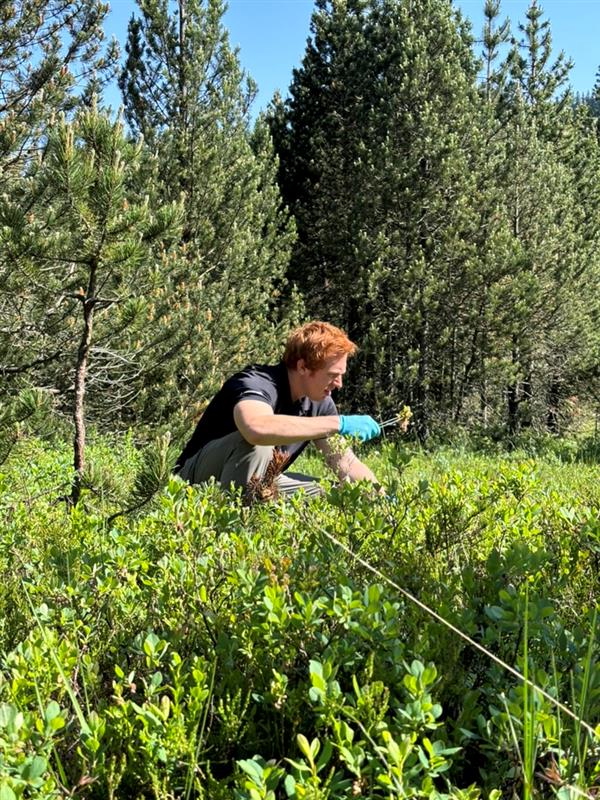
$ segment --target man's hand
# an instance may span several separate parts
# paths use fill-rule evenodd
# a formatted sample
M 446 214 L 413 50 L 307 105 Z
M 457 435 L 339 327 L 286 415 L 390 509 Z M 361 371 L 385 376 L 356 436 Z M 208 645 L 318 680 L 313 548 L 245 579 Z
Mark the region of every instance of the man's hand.
M 339 433 L 342 435 L 356 437 L 364 442 L 380 435 L 381 431 L 379 424 L 369 415 L 341 415 L 339 418 Z

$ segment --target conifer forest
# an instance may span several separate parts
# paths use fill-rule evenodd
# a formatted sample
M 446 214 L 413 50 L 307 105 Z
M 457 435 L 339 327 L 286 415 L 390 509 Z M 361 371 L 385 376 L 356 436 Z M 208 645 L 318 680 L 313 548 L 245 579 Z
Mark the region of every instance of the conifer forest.
M 315 0 L 307 46 L 284 96 L 278 93 L 258 116 L 251 110 L 257 87 L 228 38 L 223 0 L 138 0 L 121 45 L 104 35 L 110 5 L 102 0 L 0 0 L 0 800 L 344 800 L 354 798 L 453 800 L 594 800 L 600 793 L 600 67 L 586 96 L 572 93 L 569 55 L 553 50 L 551 18 L 536 0 L 511 27 L 500 0 L 482 0 L 484 28 L 476 31 L 450 0 Z M 290 329 L 313 318 L 340 326 L 358 346 L 336 402 L 341 411 L 388 419 L 409 405 L 411 427 L 358 446 L 361 458 L 382 476 L 382 494 L 361 483 L 336 485 L 310 450 L 302 463 L 327 486 L 323 497 L 253 503 L 217 485 L 190 486 L 172 473 L 174 460 L 222 380 L 249 363 L 276 364 Z M 120 110 L 106 100 L 108 86 L 119 86 Z

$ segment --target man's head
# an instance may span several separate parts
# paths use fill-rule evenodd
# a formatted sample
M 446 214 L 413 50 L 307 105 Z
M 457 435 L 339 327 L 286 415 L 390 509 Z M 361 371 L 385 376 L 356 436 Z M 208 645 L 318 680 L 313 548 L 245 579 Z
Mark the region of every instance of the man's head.
M 342 386 L 342 378 L 345 373 L 347 357 L 353 355 L 357 349 L 356 345 L 349 339 L 343 331 L 328 323 L 315 321 L 305 324 L 292 332 L 288 338 L 284 353 L 283 360 L 289 371 L 292 394 L 298 397 L 307 396 L 316 402 L 330 395 L 333 390 Z
M 288 338 L 283 356 L 283 360 L 288 368 L 295 369 L 299 360 L 302 360 L 307 368 L 314 371 L 322 367 L 326 361 L 333 357 L 350 356 L 355 354 L 357 347 L 342 330 L 328 323 L 319 321 L 312 321 L 301 326 L 293 331 Z

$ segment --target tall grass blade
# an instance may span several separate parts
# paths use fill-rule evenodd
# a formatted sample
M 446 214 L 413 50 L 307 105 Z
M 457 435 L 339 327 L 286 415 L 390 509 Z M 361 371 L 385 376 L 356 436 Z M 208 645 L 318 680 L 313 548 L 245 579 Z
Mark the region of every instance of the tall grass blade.
M 193 784 L 194 773 L 198 765 L 200 751 L 204 738 L 209 708 L 213 692 L 216 673 L 217 661 L 217 657 L 215 656 L 212 667 L 209 685 L 209 689 L 202 717 L 199 721 L 196 731 L 196 747 L 193 762 L 190 763 L 186 777 L 186 782 L 184 790 L 184 796 L 185 800 L 190 800 Z
M 82 733 L 86 735 L 91 735 L 91 732 L 80 704 L 66 675 L 54 648 L 48 639 L 46 631 L 40 620 L 31 600 L 25 584 L 21 579 L 21 585 L 35 621 L 49 650 L 52 659 L 63 682 L 79 723 Z

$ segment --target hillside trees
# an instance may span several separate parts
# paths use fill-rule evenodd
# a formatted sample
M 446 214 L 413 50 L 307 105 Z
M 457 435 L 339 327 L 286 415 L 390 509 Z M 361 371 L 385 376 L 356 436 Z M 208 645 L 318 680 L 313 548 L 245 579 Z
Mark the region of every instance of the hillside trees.
M 226 373 L 248 361 L 278 357 L 283 331 L 302 313 L 292 283 L 301 287 L 309 313 L 342 325 L 361 347 L 350 367 L 348 405 L 388 416 L 406 401 L 412 405 L 420 438 L 447 424 L 496 423 L 513 435 L 525 426 L 545 424 L 558 433 L 571 396 L 599 397 L 599 322 L 600 151 L 596 120 L 566 92 L 569 64 L 563 56 L 553 59 L 549 26 L 534 0 L 505 59 L 501 54 L 510 34 L 498 0 L 486 0 L 482 60 L 475 61 L 470 30 L 448 0 L 317 0 L 311 39 L 286 101 L 276 100 L 267 118 L 251 125 L 250 108 L 254 94 L 223 29 L 221 0 L 142 0 L 130 23 L 126 64 L 121 76 L 129 141 L 119 126 L 97 111 L 92 96 L 114 69 L 115 47 L 104 47 L 101 28 L 106 6 L 96 0 L 72 3 L 29 1 L 2 7 L 0 137 L 0 397 L 15 419 L 36 406 L 36 392 L 14 404 L 13 399 L 24 386 L 51 391 L 60 410 L 70 414 L 75 398 L 93 422 L 114 427 L 143 421 L 184 428 Z
M 279 299 L 294 229 L 281 208 L 270 135 L 263 123 L 250 130 L 248 110 L 252 95 L 221 25 L 222 6 L 218 3 L 181 2 L 172 16 L 167 3 L 142 3 L 140 20 L 132 20 L 127 65 L 122 78 L 130 136 L 96 109 L 91 83 L 81 98 L 73 81 L 64 80 L 59 94 L 43 94 L 49 105 L 39 105 L 39 126 L 24 126 L 35 147 L 22 147 L 8 185 L 7 169 L 0 212 L 0 282 L 2 391 L 14 394 L 28 384 L 49 391 L 66 415 L 76 408 L 76 475 L 83 475 L 84 415 L 103 429 L 159 422 L 184 426 L 192 401 L 201 402 L 231 368 L 260 355 L 267 360 L 279 352 L 281 328 L 294 320 L 295 293 Z M 94 32 L 95 18 L 89 17 L 78 47 Z M 73 113 L 81 105 L 90 108 L 89 116 Z M 103 63 L 88 62 L 100 76 Z M 77 9 L 92 8 L 92 2 L 78 4 Z M 132 44 L 138 34 L 138 51 Z
M 301 68 L 295 71 L 288 101 L 276 99 L 269 120 L 281 162 L 279 177 L 283 195 L 295 215 L 299 233 L 289 272 L 304 290 L 311 313 L 335 319 L 361 344 L 361 353 L 353 366 L 354 404 L 387 413 L 404 400 L 414 406 L 417 431 L 425 439 L 432 426 L 463 421 L 504 424 L 511 434 L 534 422 L 556 428 L 558 405 L 581 384 L 585 350 L 592 352 L 597 303 L 586 294 L 598 281 L 597 145 L 587 114 L 574 111 L 565 88 L 570 65 L 562 54 L 553 60 L 549 26 L 534 0 L 506 59 L 501 59 L 502 46 L 511 40 L 498 0 L 486 2 L 483 60 L 475 62 L 469 28 L 446 0 L 431 0 L 418 4 L 396 0 L 319 0 L 312 22 L 312 34 Z
M 560 403 L 577 390 L 575 362 L 582 348 L 589 349 L 598 302 L 584 290 L 598 278 L 597 252 L 598 240 L 597 149 L 586 113 L 573 110 L 566 84 L 570 65 L 562 54 L 552 61 L 550 28 L 535 0 L 526 12 L 526 23 L 520 26 L 521 39 L 515 41 L 501 72 L 503 80 L 491 104 L 497 167 L 493 178 L 497 188 L 498 208 L 510 231 L 512 243 L 504 265 L 504 279 L 495 289 L 496 348 L 493 354 L 496 366 L 504 364 L 506 379 L 506 417 L 509 433 L 514 434 L 524 425 L 546 421 L 552 430 L 557 430 Z
M 600 67 L 596 74 L 596 78 L 593 90 L 588 97 L 584 98 L 584 100 L 588 105 L 594 117 L 600 117 Z
M 141 0 L 140 15 L 132 18 L 129 26 L 126 65 L 119 82 L 124 93 L 125 115 L 133 131 L 144 136 L 152 206 L 182 198 L 184 213 L 180 250 L 168 265 L 163 286 L 154 293 L 152 327 L 165 355 L 140 401 L 144 414 L 157 420 L 187 410 L 191 399 L 204 399 L 231 368 L 257 358 L 269 359 L 280 351 L 280 324 L 292 321 L 279 298 L 294 231 L 281 206 L 271 142 L 267 129 L 260 121 L 251 133 L 248 110 L 254 94 L 253 84 L 245 78 L 222 24 L 223 7 L 220 0 L 177 0 L 172 14 L 167 0 Z M 160 395 L 151 387 L 160 385 Z

